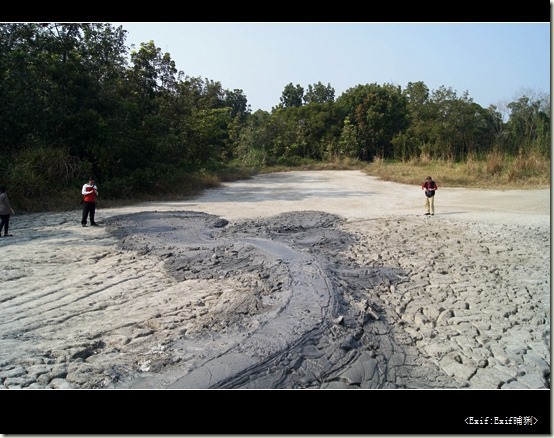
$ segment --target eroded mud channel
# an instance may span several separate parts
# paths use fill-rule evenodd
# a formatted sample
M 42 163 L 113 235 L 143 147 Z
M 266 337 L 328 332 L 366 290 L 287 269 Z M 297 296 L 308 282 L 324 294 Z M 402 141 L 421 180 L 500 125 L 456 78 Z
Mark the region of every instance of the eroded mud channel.
M 411 337 L 406 335 L 398 319 L 391 319 L 392 313 L 383 308 L 379 293 L 394 291 L 397 284 L 409 280 L 405 271 L 394 267 L 362 265 L 347 256 L 356 242 L 356 237 L 342 229 L 343 219 L 320 211 L 288 213 L 267 219 L 251 220 L 231 225 L 224 219 L 203 213 L 191 212 L 165 213 L 147 212 L 112 218 L 109 224 L 112 233 L 120 239 L 122 249 L 163 260 L 164 269 L 182 288 L 182 294 L 187 294 L 187 283 L 196 280 L 214 281 L 214 290 L 159 317 L 176 336 L 165 340 L 137 374 L 120 375 L 107 387 L 158 388 L 334 388 L 462 387 L 430 362 L 420 357 Z

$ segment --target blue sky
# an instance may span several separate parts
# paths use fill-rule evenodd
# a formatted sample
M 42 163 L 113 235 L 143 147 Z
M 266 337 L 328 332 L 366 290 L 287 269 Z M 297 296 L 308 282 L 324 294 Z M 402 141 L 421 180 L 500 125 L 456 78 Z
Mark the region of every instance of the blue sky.
M 219 81 L 224 89 L 242 89 L 253 111 L 260 109 L 268 111 L 279 104 L 283 89 L 289 82 L 304 88 L 319 82 L 335 88 L 335 98 L 348 89 L 361 84 L 394 84 L 405 88 L 409 82 L 423 81 L 432 92 L 442 86 L 452 88 L 459 97 L 466 91 L 474 101 L 484 107 L 506 104 L 524 93 L 550 93 L 551 50 L 550 45 L 550 23 L 337 23 L 293 22 L 289 23 L 233 22 L 202 23 L 198 22 L 121 22 L 112 24 L 128 31 L 126 43 L 135 45 L 152 40 L 164 52 L 168 52 L 179 70 L 187 76 Z

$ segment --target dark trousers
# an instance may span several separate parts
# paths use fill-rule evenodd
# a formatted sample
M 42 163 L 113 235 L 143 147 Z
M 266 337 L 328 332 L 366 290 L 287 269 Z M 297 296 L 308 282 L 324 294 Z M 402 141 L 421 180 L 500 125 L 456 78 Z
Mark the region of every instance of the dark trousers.
M 6 235 L 8 234 L 9 224 L 10 215 L 8 214 L 4 215 L 0 215 L 0 235 L 2 235 L 2 231 L 4 228 L 4 235 Z
M 90 223 L 93 224 L 95 223 L 95 202 L 84 202 L 83 209 L 82 218 L 82 222 L 81 220 L 82 225 L 86 225 L 88 216 L 90 215 Z

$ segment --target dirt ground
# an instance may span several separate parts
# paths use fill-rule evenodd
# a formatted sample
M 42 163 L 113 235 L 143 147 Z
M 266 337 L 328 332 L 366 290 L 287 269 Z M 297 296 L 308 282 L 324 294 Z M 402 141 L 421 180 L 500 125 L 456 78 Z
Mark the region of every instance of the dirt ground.
M 80 211 L 12 216 L 11 236 L 0 240 L 5 265 L 0 273 L 0 382 L 4 388 L 193 389 L 225 388 L 256 389 L 432 389 L 549 389 L 550 385 L 550 190 L 492 191 L 440 187 L 437 191 L 434 216 L 424 216 L 424 194 L 418 187 L 380 181 L 357 171 L 274 173 L 228 184 L 183 202 L 150 203 L 115 209 L 102 209 L 101 189 L 96 218 L 101 227 L 80 227 Z

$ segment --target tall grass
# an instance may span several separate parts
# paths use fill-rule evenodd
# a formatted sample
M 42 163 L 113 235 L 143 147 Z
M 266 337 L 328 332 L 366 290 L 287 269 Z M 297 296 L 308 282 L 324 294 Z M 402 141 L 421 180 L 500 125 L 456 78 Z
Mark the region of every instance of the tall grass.
M 57 210 L 71 204 L 80 202 L 80 196 L 81 184 L 75 193 L 70 191 L 68 187 L 77 182 L 79 174 L 86 173 L 87 165 L 69 154 L 68 148 L 53 148 L 37 147 L 23 149 L 16 155 L 11 166 L 3 170 L 3 181 L 7 186 L 7 192 L 11 202 L 16 209 L 24 211 L 46 211 Z
M 495 152 L 491 152 L 481 159 L 470 157 L 464 162 L 454 162 L 450 160 L 433 160 L 425 157 L 411 160 L 406 162 L 393 162 L 377 159 L 364 168 L 364 172 L 371 176 L 375 176 L 383 180 L 409 184 L 421 184 L 427 176 L 432 176 L 441 186 L 492 189 L 528 189 L 549 188 L 551 175 L 550 160 L 533 153 L 526 156 L 511 157 Z

